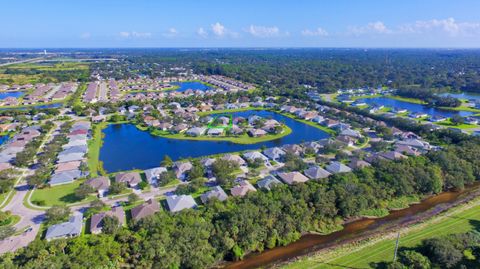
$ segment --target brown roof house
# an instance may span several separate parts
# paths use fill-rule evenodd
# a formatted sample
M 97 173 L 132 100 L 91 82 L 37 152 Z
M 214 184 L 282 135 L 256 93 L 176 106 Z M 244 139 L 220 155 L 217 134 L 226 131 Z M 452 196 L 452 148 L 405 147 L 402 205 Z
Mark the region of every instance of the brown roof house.
M 140 174 L 137 172 L 128 172 L 126 173 L 120 173 L 115 176 L 115 180 L 116 182 L 125 183 L 130 187 L 132 188 L 135 187 L 142 181 L 141 178 Z
M 256 190 L 253 185 L 249 182 L 245 180 L 238 182 L 240 183 L 232 188 L 231 187 L 231 192 L 232 196 L 238 196 L 242 197 L 246 195 L 247 193 L 252 191 L 256 191 Z
M 110 182 L 109 178 L 104 176 L 102 176 L 98 177 L 89 179 L 84 183 L 88 185 L 89 185 L 95 189 L 98 193 L 98 197 L 102 197 L 107 193 L 110 186 Z
M 145 203 L 131 209 L 131 213 L 132 217 L 133 220 L 137 221 L 145 217 L 150 216 L 160 211 L 160 206 L 159 202 L 153 199 L 151 199 L 145 202 Z
M 309 178 L 308 178 L 299 172 L 286 172 L 282 173 L 279 173 L 278 176 L 287 184 L 291 185 L 295 183 L 301 183 L 305 182 L 309 180 Z
M 110 211 L 98 213 L 99 214 L 94 214 L 91 218 L 90 230 L 92 234 L 98 234 L 102 232 L 103 224 L 103 219 L 108 216 L 111 217 L 116 217 L 119 221 L 120 226 L 123 226 L 125 223 L 125 213 L 122 207 L 115 207 L 110 210 Z

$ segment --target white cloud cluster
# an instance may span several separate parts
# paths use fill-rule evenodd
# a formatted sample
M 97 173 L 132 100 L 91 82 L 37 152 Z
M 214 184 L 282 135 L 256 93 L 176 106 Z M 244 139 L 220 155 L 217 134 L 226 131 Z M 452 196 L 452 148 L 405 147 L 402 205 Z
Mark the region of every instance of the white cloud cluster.
M 313 30 L 307 29 L 301 31 L 301 33 L 303 36 L 318 37 L 324 37 L 329 35 L 329 33 L 324 29 L 320 27 L 317 27 L 319 28 Z
M 218 22 L 216 23 L 211 25 L 211 28 L 215 36 L 220 36 L 220 37 L 225 35 L 227 30 L 226 30 L 225 26 Z
M 199 29 L 198 27 L 197 33 L 200 37 L 205 38 L 209 37 L 208 36 L 208 32 L 202 27 L 200 27 Z
M 472 36 L 480 34 L 480 23 L 476 22 L 458 22 L 453 18 L 449 18 L 445 19 L 436 19 L 424 21 L 417 21 L 411 24 L 406 24 L 399 27 L 399 33 L 412 33 L 416 34 L 435 33 L 445 33 L 452 37 L 459 36 Z
M 178 35 L 178 31 L 177 29 L 172 27 L 167 30 L 167 32 L 162 34 L 163 36 L 168 38 L 172 38 Z
M 138 32 L 132 31 L 134 32 L 128 32 L 124 31 L 119 33 L 120 37 L 125 38 L 149 38 L 153 35 L 149 32 Z
M 244 30 L 247 32 L 256 37 L 264 38 L 273 37 L 277 37 L 281 35 L 281 33 L 278 27 L 274 26 L 271 27 L 265 26 L 250 25 L 248 29 Z
M 393 31 L 387 27 L 384 23 L 380 21 L 375 21 L 377 22 L 371 22 L 364 26 L 350 26 L 348 29 L 348 33 L 351 34 L 355 35 L 372 34 L 389 34 L 393 33 Z

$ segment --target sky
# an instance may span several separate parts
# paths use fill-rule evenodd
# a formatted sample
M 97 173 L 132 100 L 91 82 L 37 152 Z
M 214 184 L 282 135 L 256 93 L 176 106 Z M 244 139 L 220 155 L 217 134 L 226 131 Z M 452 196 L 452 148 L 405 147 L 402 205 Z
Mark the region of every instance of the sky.
M 342 47 L 395 48 L 399 47 L 416 48 L 480 48 L 480 1 L 476 0 L 287 0 L 149 0 L 83 0 L 79 1 L 57 0 L 0 0 L 1 13 L 0 20 L 0 48 L 85 48 L 156 47 Z

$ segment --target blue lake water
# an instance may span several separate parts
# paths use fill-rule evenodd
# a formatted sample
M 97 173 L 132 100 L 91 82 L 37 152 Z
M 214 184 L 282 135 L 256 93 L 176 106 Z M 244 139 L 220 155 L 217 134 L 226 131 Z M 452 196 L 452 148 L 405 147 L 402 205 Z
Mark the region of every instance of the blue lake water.
M 179 88 L 174 91 L 180 92 L 183 92 L 189 89 L 205 91 L 210 89 L 210 87 L 202 83 L 195 81 L 192 81 L 188 82 L 175 82 L 170 84 L 179 86 Z
M 14 91 L 10 92 L 0 92 L 0 99 L 4 99 L 8 97 L 13 97 L 17 98 L 25 94 L 24 92 L 18 91 Z
M 38 105 L 21 107 L 9 108 L 6 107 L 0 108 L 0 110 L 26 110 L 35 108 L 36 109 L 40 109 L 55 108 L 59 108 L 63 106 L 63 103 L 53 103 L 55 104 Z
M 3 145 L 8 139 L 9 141 L 9 135 L 3 135 L 5 136 L 0 136 L 0 145 Z
M 480 94 L 478 93 L 467 92 L 464 92 L 460 93 L 444 93 L 439 95 L 442 96 L 448 96 L 460 99 L 465 99 L 469 100 L 471 99 L 476 100 L 480 100 Z
M 131 124 L 126 124 L 110 125 L 103 130 L 104 135 L 104 140 L 103 145 L 100 151 L 100 159 L 103 163 L 104 168 L 109 172 L 114 172 L 133 169 L 146 169 L 159 166 L 164 155 L 168 155 L 174 160 L 190 157 L 198 157 L 215 154 L 247 150 L 259 149 L 263 146 L 269 147 L 280 146 L 286 144 L 295 144 L 309 141 L 318 140 L 329 137 L 327 133 L 319 129 L 300 122 L 276 113 L 267 111 L 247 111 L 245 112 L 232 113 L 233 117 L 239 116 L 246 117 L 253 114 L 268 118 L 272 118 L 284 123 L 292 129 L 292 133 L 284 137 L 275 140 L 248 145 L 234 143 L 223 141 L 204 141 L 182 140 L 170 139 L 151 135 L 147 132 L 141 131 Z
M 394 108 L 399 108 L 408 110 L 410 112 L 418 112 L 425 113 L 431 116 L 435 116 L 452 117 L 453 115 L 468 116 L 473 114 L 472 112 L 464 111 L 456 111 L 444 110 L 436 108 L 433 108 L 422 105 L 393 99 L 385 97 L 374 97 L 376 98 L 371 98 L 359 99 L 362 101 L 370 105 L 383 105 L 387 107 Z

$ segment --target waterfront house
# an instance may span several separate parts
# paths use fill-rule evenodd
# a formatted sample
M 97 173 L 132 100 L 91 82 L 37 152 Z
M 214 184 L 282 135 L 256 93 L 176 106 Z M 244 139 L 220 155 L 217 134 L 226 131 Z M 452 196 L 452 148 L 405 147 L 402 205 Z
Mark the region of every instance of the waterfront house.
M 101 177 L 97 177 L 89 179 L 83 183 L 90 186 L 97 191 L 99 197 L 103 197 L 108 191 L 110 186 L 110 180 L 109 178 L 104 176 L 99 176 Z
M 193 136 L 195 137 L 200 136 L 206 133 L 206 128 L 204 127 L 194 127 L 189 129 L 184 133 L 189 136 Z
M 207 135 L 210 136 L 218 136 L 222 135 L 224 130 L 221 128 L 210 128 L 209 130 L 208 128 Z
M 144 171 L 146 178 L 147 182 L 152 185 L 157 185 L 161 174 L 168 171 L 167 170 L 167 169 L 163 167 L 156 167 L 154 168 L 153 168 L 145 170 Z
M 253 137 L 260 137 L 265 135 L 268 133 L 265 130 L 252 128 L 253 129 L 248 130 L 248 134 Z
M 190 162 L 186 161 L 188 162 L 175 162 L 173 168 L 177 178 L 183 180 L 185 180 L 187 175 L 187 172 L 192 169 L 193 165 Z
M 264 150 L 263 153 L 266 156 L 271 159 L 275 161 L 280 161 L 282 157 L 287 153 L 280 148 L 278 147 L 272 147 L 274 148 L 269 148 Z
M 253 162 L 257 159 L 261 159 L 264 163 L 266 166 L 270 165 L 269 162 L 268 158 L 264 155 L 257 151 L 249 151 L 251 152 L 246 152 L 242 154 L 243 158 L 251 162 Z
M 239 166 L 243 166 L 247 164 L 246 163 L 240 156 L 232 154 L 226 154 L 222 156 L 221 159 L 237 163 Z
M 140 174 L 137 172 L 127 172 L 123 173 L 119 173 L 115 175 L 115 181 L 119 183 L 124 183 L 128 186 L 132 188 L 136 187 L 142 180 Z

